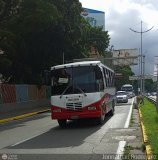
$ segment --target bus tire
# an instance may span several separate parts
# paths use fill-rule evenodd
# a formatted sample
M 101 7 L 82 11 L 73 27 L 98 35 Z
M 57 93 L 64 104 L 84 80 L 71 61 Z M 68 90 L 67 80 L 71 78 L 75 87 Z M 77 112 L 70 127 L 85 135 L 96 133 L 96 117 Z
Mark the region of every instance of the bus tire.
M 105 119 L 105 114 L 103 114 L 98 118 L 97 119 L 97 124 L 102 125 L 104 123 Z
M 115 107 L 115 102 L 113 100 L 112 104 L 112 108 L 110 112 L 109 113 L 110 116 L 113 116 L 114 115 Z
M 66 119 L 58 119 L 58 123 L 61 128 L 65 128 L 66 126 Z

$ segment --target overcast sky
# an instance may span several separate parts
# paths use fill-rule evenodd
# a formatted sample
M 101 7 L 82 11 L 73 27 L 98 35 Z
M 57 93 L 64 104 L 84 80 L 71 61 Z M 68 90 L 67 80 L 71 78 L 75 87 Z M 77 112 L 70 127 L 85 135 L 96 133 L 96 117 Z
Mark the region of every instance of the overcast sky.
M 128 49 L 137 48 L 139 49 L 141 45 L 141 34 L 139 33 L 132 32 L 129 28 L 131 28 L 139 32 L 141 31 L 141 20 L 142 22 L 142 31 L 146 31 L 154 26 L 154 28 L 148 32 L 142 34 L 142 46 L 143 51 L 142 51 L 145 56 L 145 74 L 153 74 L 154 70 L 155 56 L 158 56 L 158 0 L 79 0 L 82 4 L 83 7 L 97 10 L 104 11 L 105 13 L 105 29 L 109 32 L 111 40 L 110 41 L 110 45 L 113 45 L 115 50 L 120 49 Z M 132 67 L 134 72 L 137 74 L 138 66 L 134 66 L 136 67 Z

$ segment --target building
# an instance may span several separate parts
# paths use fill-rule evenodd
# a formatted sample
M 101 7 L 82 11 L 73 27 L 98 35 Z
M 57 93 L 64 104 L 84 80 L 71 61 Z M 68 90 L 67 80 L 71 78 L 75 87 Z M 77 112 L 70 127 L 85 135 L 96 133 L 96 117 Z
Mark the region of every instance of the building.
M 103 31 L 105 31 L 105 12 L 92 9 L 84 8 L 83 7 L 83 12 L 81 14 L 84 18 L 88 20 L 88 21 L 91 25 L 92 26 L 99 26 L 103 27 Z
M 90 24 L 91 26 L 95 27 L 99 26 L 97 27 L 102 27 L 102 30 L 105 31 L 105 12 L 92 9 L 84 8 L 83 9 L 83 10 L 81 14 Z M 92 45 L 91 50 L 91 52 L 89 56 L 91 58 L 95 58 L 99 57 L 99 55 L 96 49 L 96 47 L 95 49 Z

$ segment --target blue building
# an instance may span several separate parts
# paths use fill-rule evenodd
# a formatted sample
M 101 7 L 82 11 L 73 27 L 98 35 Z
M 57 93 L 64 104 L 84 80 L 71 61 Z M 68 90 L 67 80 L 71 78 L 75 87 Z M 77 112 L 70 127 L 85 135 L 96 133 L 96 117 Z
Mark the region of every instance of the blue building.
M 84 10 L 81 14 L 84 18 L 88 20 L 89 23 L 93 26 L 99 26 L 103 27 L 103 31 L 105 31 L 105 12 L 92 9 L 84 8 L 83 7 Z

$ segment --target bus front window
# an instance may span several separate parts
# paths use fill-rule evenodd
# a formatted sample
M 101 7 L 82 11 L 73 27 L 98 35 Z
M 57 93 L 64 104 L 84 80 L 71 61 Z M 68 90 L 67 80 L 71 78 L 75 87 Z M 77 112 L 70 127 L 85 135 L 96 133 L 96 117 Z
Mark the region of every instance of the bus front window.
M 70 86 L 70 79 L 71 79 L 70 75 L 67 71 L 66 69 L 56 69 L 58 70 L 54 70 L 51 72 L 52 78 L 52 85 L 51 83 L 52 89 L 52 95 L 58 95 L 62 94 L 65 89 L 66 89 L 69 84 Z
M 97 85 L 97 78 L 96 73 L 95 66 L 79 66 L 77 67 L 68 68 L 64 69 L 65 73 L 63 72 L 65 76 L 62 75 L 61 69 L 53 70 L 52 73 L 52 95 L 56 95 L 73 94 L 82 94 L 86 95 L 85 93 L 97 92 L 99 91 L 99 87 Z
M 83 92 L 87 93 L 94 92 L 96 91 L 95 86 L 95 75 L 94 68 L 90 66 L 85 66 L 87 67 L 83 66 L 85 67 L 79 67 L 73 68 L 73 82 L 74 88 L 75 88 L 79 87 Z M 76 92 L 78 93 L 77 89 Z

